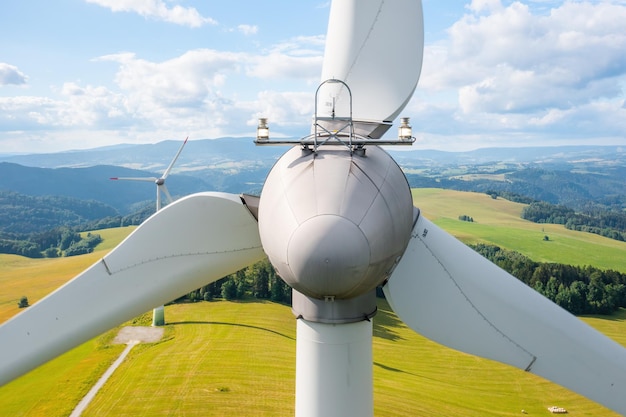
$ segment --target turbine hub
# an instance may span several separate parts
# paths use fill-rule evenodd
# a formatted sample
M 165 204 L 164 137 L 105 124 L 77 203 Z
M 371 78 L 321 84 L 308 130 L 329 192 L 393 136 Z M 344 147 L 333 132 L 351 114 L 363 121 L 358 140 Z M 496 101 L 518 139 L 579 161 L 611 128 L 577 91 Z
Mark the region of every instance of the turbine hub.
M 324 295 L 330 295 L 347 293 L 352 289 L 360 284 L 361 279 L 366 275 L 370 261 L 370 248 L 367 238 L 358 226 L 349 220 L 341 216 L 330 214 L 325 214 L 310 218 L 301 224 L 294 230 L 287 249 L 287 260 L 292 274 L 297 277 L 298 285 L 308 288 L 315 288 L 320 287 L 319 292 L 323 289 Z
M 264 249 L 274 267 L 283 280 L 303 295 L 317 299 L 351 299 L 369 292 L 385 280 L 404 251 L 409 240 L 413 221 L 413 205 L 409 186 L 400 168 L 388 154 L 377 146 L 369 146 L 364 154 L 350 153 L 343 145 L 325 145 L 315 153 L 295 147 L 286 153 L 274 166 L 265 183 L 259 205 L 259 232 Z

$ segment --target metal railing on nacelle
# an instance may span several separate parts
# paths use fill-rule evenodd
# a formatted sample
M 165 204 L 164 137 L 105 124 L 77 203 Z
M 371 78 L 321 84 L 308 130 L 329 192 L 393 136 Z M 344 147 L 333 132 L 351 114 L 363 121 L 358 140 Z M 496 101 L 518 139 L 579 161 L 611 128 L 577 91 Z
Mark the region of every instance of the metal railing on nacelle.
M 379 130 L 385 131 L 392 125 L 388 122 L 379 123 L 354 121 L 352 115 L 352 94 L 350 89 L 344 81 L 336 79 L 330 79 L 321 83 L 316 90 L 315 99 L 315 107 L 313 133 L 298 139 L 274 139 L 270 140 L 269 129 L 266 118 L 259 119 L 259 124 L 257 128 L 257 139 L 253 142 L 257 145 L 301 145 L 302 147 L 316 153 L 319 147 L 326 145 L 339 145 L 344 146 L 351 152 L 363 151 L 364 147 L 368 145 L 412 145 L 415 141 L 407 118 L 402 118 L 399 133 L 398 139 L 382 139 L 369 137 L 355 133 L 355 124 L 368 128 L 373 132 Z M 330 111 L 330 116 L 320 116 L 318 106 L 320 89 L 327 84 L 340 84 L 340 90 L 344 88 L 348 95 L 348 116 L 337 116 L 335 107 L 338 94 L 332 97 L 332 107 Z

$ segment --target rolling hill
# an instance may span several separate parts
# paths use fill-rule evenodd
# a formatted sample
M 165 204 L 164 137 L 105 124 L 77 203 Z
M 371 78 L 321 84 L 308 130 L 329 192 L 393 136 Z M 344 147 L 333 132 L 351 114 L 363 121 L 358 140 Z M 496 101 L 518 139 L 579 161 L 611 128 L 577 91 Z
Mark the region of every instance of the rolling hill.
M 519 252 L 536 261 L 561 263 L 571 265 L 591 265 L 603 269 L 614 269 L 626 273 L 626 242 L 617 241 L 589 233 L 584 233 L 566 229 L 563 225 L 533 223 L 520 217 L 524 204 L 510 202 L 501 198 L 493 199 L 487 194 L 436 189 L 413 189 L 414 206 L 419 207 L 425 216 L 466 243 L 488 243 Z M 458 220 L 459 215 L 469 215 L 475 220 L 471 223 Z M 549 241 L 544 240 L 544 236 L 549 236 Z

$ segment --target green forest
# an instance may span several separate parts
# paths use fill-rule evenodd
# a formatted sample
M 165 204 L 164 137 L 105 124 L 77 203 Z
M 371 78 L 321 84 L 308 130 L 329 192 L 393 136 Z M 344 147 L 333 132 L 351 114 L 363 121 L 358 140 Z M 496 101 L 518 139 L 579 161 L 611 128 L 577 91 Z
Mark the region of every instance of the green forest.
M 257 299 L 264 299 L 282 303 L 291 303 L 291 289 L 275 272 L 274 268 L 267 259 L 265 259 L 208 285 L 202 287 L 174 301 L 175 302 L 187 302 L 210 301 L 214 299 L 237 300 L 248 299 L 252 298 Z
M 603 270 L 590 266 L 581 267 L 554 263 L 542 263 L 536 262 L 514 251 L 508 251 L 492 245 L 479 244 L 470 246 L 476 251 L 523 282 L 573 314 L 611 314 L 619 308 L 626 308 L 626 274 L 611 270 Z
M 84 236 L 79 232 L 134 225 L 139 225 L 156 210 L 152 204 L 142 206 L 132 214 L 125 216 L 118 215 L 116 210 L 98 201 L 86 201 L 68 197 L 50 196 L 30 196 L 0 190 L 0 253 L 21 255 L 32 258 L 67 256 L 72 256 L 91 252 L 100 241 L 100 236 L 92 232 Z
M 596 206 L 590 205 L 582 211 L 577 211 L 562 205 L 556 205 L 544 202 L 532 202 L 523 209 L 521 218 L 538 223 L 564 224 L 567 229 L 592 233 L 620 241 L 626 241 L 626 212 L 615 210 L 609 210 Z

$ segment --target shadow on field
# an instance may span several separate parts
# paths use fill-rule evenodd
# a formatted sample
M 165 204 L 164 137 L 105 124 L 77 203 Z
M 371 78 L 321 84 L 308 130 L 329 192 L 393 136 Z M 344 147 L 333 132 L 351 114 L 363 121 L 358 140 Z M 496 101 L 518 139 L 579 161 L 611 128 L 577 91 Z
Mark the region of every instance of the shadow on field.
M 373 319 L 374 326 L 373 333 L 374 337 L 378 337 L 393 341 L 399 340 L 403 340 L 396 330 L 398 328 L 404 326 L 403 322 L 396 317 L 386 300 L 382 299 L 378 299 L 378 308 L 376 316 Z
M 264 331 L 295 341 L 295 338 L 273 330 L 266 328 L 250 325 L 234 323 L 223 322 L 203 321 L 187 321 L 183 322 L 170 322 L 165 325 L 183 325 L 194 324 L 211 325 L 215 325 L 234 326 Z
M 626 321 L 626 308 L 620 308 L 613 313 L 609 315 L 591 315 L 593 314 L 585 315 L 581 315 L 577 317 L 584 318 L 590 318 L 603 320 L 610 321 L 614 321 L 621 322 Z
M 410 375 L 417 376 L 417 375 L 410 372 L 407 372 L 401 369 L 396 368 L 385 365 L 378 362 L 373 362 L 373 365 L 378 367 L 387 371 L 398 373 L 402 373 Z

